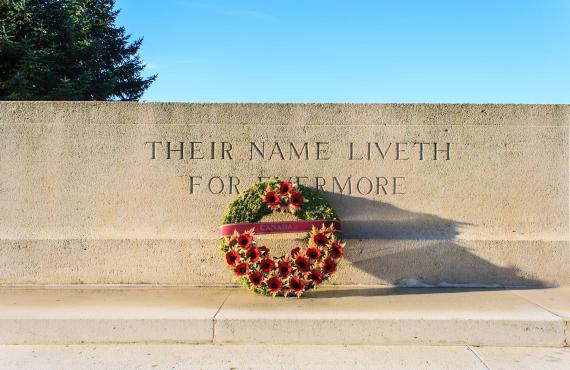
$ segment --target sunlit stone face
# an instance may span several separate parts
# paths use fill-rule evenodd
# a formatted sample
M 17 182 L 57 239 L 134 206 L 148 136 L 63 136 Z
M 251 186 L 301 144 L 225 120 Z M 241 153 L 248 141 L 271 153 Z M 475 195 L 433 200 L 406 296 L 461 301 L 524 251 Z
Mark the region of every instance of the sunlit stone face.
M 219 221 L 230 202 L 255 182 L 277 176 L 321 190 L 341 220 L 349 246 L 335 275 L 335 284 L 400 283 L 404 281 L 525 285 L 570 284 L 568 208 L 568 144 L 570 109 L 566 105 L 282 104 L 148 104 L 128 103 L 0 102 L 0 267 L 0 282 L 7 284 L 108 283 L 226 284 L 232 279 L 222 268 L 217 244 Z M 259 236 L 278 254 L 285 254 L 302 235 Z

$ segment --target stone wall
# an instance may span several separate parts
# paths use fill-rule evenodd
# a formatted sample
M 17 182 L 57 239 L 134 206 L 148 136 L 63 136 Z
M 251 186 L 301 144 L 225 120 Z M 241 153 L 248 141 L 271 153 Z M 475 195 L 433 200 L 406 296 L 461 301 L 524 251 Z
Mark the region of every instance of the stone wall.
M 218 222 L 230 200 L 260 177 L 281 176 L 320 188 L 340 215 L 348 243 L 346 256 L 332 282 L 336 284 L 400 284 L 553 285 L 570 283 L 569 210 L 568 184 L 570 106 L 556 105 L 427 105 L 404 104 L 374 105 L 332 104 L 193 104 L 55 102 L 1 102 L 0 109 L 0 284 L 148 283 L 157 284 L 230 284 L 233 276 L 225 268 L 216 243 Z M 278 244 L 289 245 L 295 241 L 274 240 Z

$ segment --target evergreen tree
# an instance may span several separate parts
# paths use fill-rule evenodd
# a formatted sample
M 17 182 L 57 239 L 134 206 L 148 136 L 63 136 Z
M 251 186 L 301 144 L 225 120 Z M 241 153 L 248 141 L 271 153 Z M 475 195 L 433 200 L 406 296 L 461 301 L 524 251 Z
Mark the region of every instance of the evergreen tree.
M 142 39 L 129 42 L 130 35 L 126 34 L 125 28 L 116 26 L 115 22 L 119 11 L 114 9 L 114 0 L 0 0 L 0 100 L 138 100 L 155 79 L 156 75 L 146 78 L 141 75 L 145 66 L 138 55 Z

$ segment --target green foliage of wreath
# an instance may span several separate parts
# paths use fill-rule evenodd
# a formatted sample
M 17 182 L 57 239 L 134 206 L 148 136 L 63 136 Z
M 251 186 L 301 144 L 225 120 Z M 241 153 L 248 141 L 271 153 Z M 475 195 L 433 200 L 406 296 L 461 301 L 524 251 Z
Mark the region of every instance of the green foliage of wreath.
M 229 206 L 226 210 L 221 224 L 258 222 L 265 216 L 274 212 L 271 209 L 262 199 L 262 195 L 268 186 L 274 187 L 281 182 L 277 179 L 257 183 L 252 186 L 240 194 Z M 316 189 L 301 185 L 297 185 L 301 191 L 305 200 L 302 209 L 295 214 L 300 220 L 317 220 L 321 219 L 338 220 L 338 217 L 327 201 L 323 199 Z

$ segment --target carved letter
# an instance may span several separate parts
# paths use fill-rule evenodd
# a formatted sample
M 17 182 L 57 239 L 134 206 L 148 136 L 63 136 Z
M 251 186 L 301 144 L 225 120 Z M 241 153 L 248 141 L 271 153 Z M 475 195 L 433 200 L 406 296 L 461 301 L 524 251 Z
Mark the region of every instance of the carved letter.
M 335 192 L 335 188 L 338 187 L 340 191 L 340 193 L 344 193 L 345 188 L 348 187 L 348 193 L 350 196 L 351 192 L 351 177 L 348 177 L 346 181 L 345 182 L 344 186 L 341 186 L 339 180 L 338 181 L 337 177 L 333 177 L 333 185 L 332 190 L 333 194 Z
M 223 180 L 219 177 L 217 176 L 215 176 L 211 178 L 210 179 L 208 182 L 208 188 L 211 194 L 219 194 L 223 192 L 224 188 L 224 184 Z M 214 191 L 212 187 L 212 184 L 214 179 L 218 180 L 220 185 L 220 190 L 217 192 Z
M 372 182 L 369 178 L 365 177 L 361 177 L 357 182 L 357 190 L 360 194 L 365 195 L 370 194 L 371 190 L 372 192 L 373 186 Z M 364 192 L 361 188 L 361 184 L 364 179 L 368 184 L 368 191 Z
M 397 190 L 398 184 L 397 180 L 400 179 L 406 180 L 405 179 L 405 177 L 394 177 L 393 180 L 393 194 L 405 194 L 405 192 L 398 192 Z
M 236 194 L 240 194 L 240 193 L 237 187 L 240 183 L 240 181 L 238 177 L 230 176 L 229 187 L 230 189 L 229 194 L 233 194 L 233 191 L 234 189 Z M 234 182 L 235 179 L 235 184 Z
M 385 187 L 388 183 L 388 179 L 384 177 L 376 177 L 376 194 L 379 195 L 380 193 L 380 187 L 385 196 L 386 195 L 389 194 L 388 193 L 385 188 Z M 382 179 L 383 183 L 381 184 L 380 182 Z
M 279 155 L 283 161 L 285 159 L 283 155 L 282 151 L 278 143 L 279 142 L 275 142 L 271 153 L 268 159 L 269 160 L 271 160 L 274 154 L 279 154 Z
M 329 157 L 324 158 L 326 157 L 321 158 L 321 154 L 325 155 L 327 153 L 328 147 L 329 142 L 316 142 L 316 160 L 328 160 L 331 158 Z M 322 151 L 321 150 L 321 145 L 326 146 Z
M 434 142 L 434 160 L 437 160 L 437 153 L 440 152 L 446 152 L 446 160 L 450 160 L 450 142 L 446 143 L 446 149 L 437 149 L 437 143 Z
M 326 180 L 322 177 L 318 177 L 318 175 L 315 179 L 316 185 L 317 190 L 324 191 L 324 189 L 323 189 L 326 183 Z M 320 180 L 322 180 L 322 185 L 320 184 Z
M 201 146 L 202 142 L 190 142 L 190 159 L 204 159 L 204 157 L 201 153 L 200 144 Z M 202 156 L 197 156 L 200 155 Z
M 415 145 L 419 145 L 419 160 L 423 160 L 424 158 L 424 145 L 429 145 L 429 143 L 419 142 L 414 144 Z
M 179 159 L 184 159 L 183 147 L 184 143 L 185 142 L 180 142 L 180 149 L 171 149 L 171 142 L 166 142 L 167 146 L 167 159 L 171 159 L 171 153 L 174 152 L 179 152 Z
M 402 158 L 400 157 L 400 153 L 406 152 L 406 149 L 401 149 L 401 145 L 403 145 L 407 147 L 407 143 L 398 143 L 400 142 L 396 143 L 396 160 L 408 160 L 409 158 L 410 157 Z
M 226 159 L 225 158 L 226 153 L 228 157 L 231 161 L 233 159 L 231 155 L 232 145 L 230 142 L 222 142 L 222 159 Z M 227 148 L 226 149 L 226 144 L 229 147 Z
M 296 178 L 296 183 L 300 185 L 302 184 L 301 179 L 307 179 L 308 181 L 308 177 L 304 176 L 298 176 L 294 177 Z
M 151 155 L 151 159 L 156 159 L 156 144 L 158 144 L 162 145 L 162 142 L 158 141 L 152 141 L 154 142 L 147 141 L 149 142 L 145 142 L 145 144 L 151 144 L 152 153 Z
M 388 146 L 387 146 L 385 151 L 383 152 L 381 147 L 378 142 L 377 142 L 373 144 L 375 144 L 375 146 L 380 154 L 381 158 L 384 160 L 386 155 L 388 152 L 390 148 L 392 143 L 388 143 Z
M 257 152 L 259 156 L 261 156 L 262 159 L 265 159 L 265 142 L 262 142 L 261 145 L 261 149 L 257 146 L 255 142 L 250 142 L 250 160 L 254 159 L 253 158 L 253 153 L 254 147 Z
M 294 152 L 297 157 L 297 159 L 300 159 L 302 154 L 305 153 L 305 160 L 308 160 L 308 144 L 305 142 L 302 147 L 300 152 L 298 151 L 297 150 L 294 144 L 295 143 L 290 143 L 290 154 L 289 159 L 291 160 Z
M 351 142 L 349 144 L 349 160 L 361 160 L 363 159 L 362 155 L 360 158 L 354 158 L 354 144 L 355 143 Z M 368 155 L 370 158 L 370 143 L 368 143 Z M 368 159 L 370 159 L 369 157 Z
M 199 186 L 200 184 L 194 181 L 194 179 L 200 179 L 203 177 L 201 176 L 189 176 L 189 190 L 190 194 L 194 194 L 194 188 L 195 186 Z

